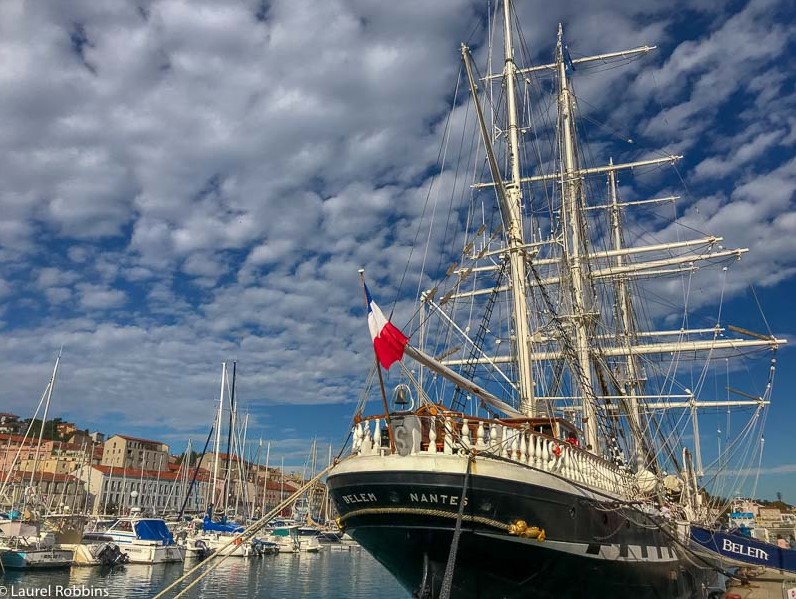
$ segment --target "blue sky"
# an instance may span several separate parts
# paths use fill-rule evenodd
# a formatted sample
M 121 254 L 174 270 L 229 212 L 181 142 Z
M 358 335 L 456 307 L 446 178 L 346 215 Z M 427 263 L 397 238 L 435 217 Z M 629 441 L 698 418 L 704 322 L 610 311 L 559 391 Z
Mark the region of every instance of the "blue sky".
M 483 49 L 485 4 L 463 0 L 411 1 L 387 4 L 353 0 L 233 1 L 169 0 L 57 2 L 6 0 L 0 4 L 0 316 L 0 409 L 31 416 L 61 344 L 65 349 L 52 412 L 91 428 L 156 438 L 182 449 L 187 439 L 202 443 L 212 419 L 223 360 L 238 360 L 239 404 L 250 412 L 249 436 L 272 441 L 272 459 L 302 464 L 314 436 L 323 444 L 342 441 L 371 358 L 357 269 L 368 268 L 373 293 L 383 306 L 394 299 L 433 167 L 459 66 L 458 49 L 462 40 Z M 548 62 L 558 22 L 563 22 L 573 56 L 650 44 L 660 48 L 622 74 L 612 70 L 604 80 L 575 78 L 580 97 L 617 132 L 645 149 L 685 154 L 678 168 L 687 188 L 682 221 L 702 231 L 723 235 L 728 246 L 750 248 L 726 287 L 723 320 L 764 331 L 748 286 L 753 283 L 772 330 L 790 339 L 796 273 L 794 36 L 790 3 L 771 1 L 734 2 L 572 1 L 553 6 L 541 1 L 522 2 L 523 32 L 535 61 Z M 796 503 L 796 464 L 793 447 L 795 373 L 792 349 L 783 349 L 767 429 L 760 492 L 771 497 L 778 489 Z M 715 289 L 705 289 L 705 302 L 715 299 Z

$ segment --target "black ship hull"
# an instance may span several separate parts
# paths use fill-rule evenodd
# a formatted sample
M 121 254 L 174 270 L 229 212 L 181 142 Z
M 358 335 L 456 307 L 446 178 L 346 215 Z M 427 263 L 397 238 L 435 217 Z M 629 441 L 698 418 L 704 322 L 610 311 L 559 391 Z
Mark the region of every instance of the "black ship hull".
M 463 495 L 465 473 L 379 468 L 379 463 L 395 465 L 395 460 L 374 456 L 352 468 L 337 469 L 330 474 L 328 485 L 346 531 L 391 572 L 413 596 L 438 597 L 442 586 L 462 497 L 465 501 L 451 587 L 451 597 L 595 597 L 672 598 L 701 597 L 714 574 L 679 558 L 671 533 L 657 525 L 652 517 L 614 499 L 590 493 L 546 473 L 535 472 L 530 475 L 538 484 L 531 482 L 526 468 L 523 481 L 505 477 L 511 466 L 501 465 L 502 477 L 479 472 L 478 463 Z M 519 520 L 545 531 L 543 540 L 510 533 L 508 528 Z

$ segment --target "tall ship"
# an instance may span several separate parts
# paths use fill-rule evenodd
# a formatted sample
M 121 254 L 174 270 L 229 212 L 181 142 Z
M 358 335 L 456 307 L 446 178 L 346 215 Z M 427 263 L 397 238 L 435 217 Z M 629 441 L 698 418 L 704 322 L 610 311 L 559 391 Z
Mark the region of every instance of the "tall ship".
M 364 287 L 376 357 L 354 419 L 348 450 L 330 471 L 327 482 L 341 527 L 388 569 L 414 597 L 707 597 L 723 564 L 691 543 L 691 527 L 710 530 L 723 509 L 720 492 L 731 484 L 722 474 L 742 464 L 758 464 L 776 367 L 775 352 L 785 340 L 723 321 L 721 309 L 727 275 L 747 250 L 728 246 L 717 234 L 699 232 L 678 218 L 678 196 L 644 194 L 667 188 L 659 174 L 682 158 L 668 153 L 643 154 L 626 138 L 625 151 L 597 139 L 589 144 L 574 83 L 583 77 L 594 90 L 600 78 L 654 50 L 648 46 L 591 56 L 571 54 L 559 25 L 551 63 L 532 64 L 509 0 L 490 16 L 488 42 L 474 54 L 489 61 L 480 72 L 469 47 L 461 45 L 462 69 L 423 223 L 414 235 L 424 242 L 410 258 L 409 279 L 418 289 L 413 317 L 398 330 L 385 316 Z M 719 429 L 718 446 L 707 447 L 700 426 Z M 617 153 L 598 163 L 591 159 L 604 150 Z M 695 280 L 710 273 L 707 294 Z

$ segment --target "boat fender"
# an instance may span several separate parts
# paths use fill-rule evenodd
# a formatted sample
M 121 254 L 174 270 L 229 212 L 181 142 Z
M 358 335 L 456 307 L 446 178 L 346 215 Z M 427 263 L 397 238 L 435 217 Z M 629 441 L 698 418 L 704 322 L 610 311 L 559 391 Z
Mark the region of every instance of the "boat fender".
M 555 457 L 559 457 L 561 454 L 562 450 L 561 446 L 557 443 L 555 443 L 554 442 L 552 451 L 555 456 Z

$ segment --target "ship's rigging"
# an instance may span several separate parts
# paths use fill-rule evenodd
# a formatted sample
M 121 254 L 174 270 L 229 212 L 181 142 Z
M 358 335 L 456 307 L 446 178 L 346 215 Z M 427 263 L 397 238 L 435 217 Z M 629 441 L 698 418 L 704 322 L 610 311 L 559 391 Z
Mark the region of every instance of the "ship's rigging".
M 759 460 L 758 444 L 776 370 L 772 359 L 763 391 L 718 398 L 708 383 L 727 359 L 775 351 L 785 340 L 732 325 L 692 304 L 698 276 L 716 266 L 722 278 L 747 249 L 725 247 L 723 238 L 678 227 L 676 196 L 664 183 L 638 185 L 644 174 L 679 162 L 681 156 L 629 153 L 600 139 L 588 139 L 578 117 L 581 105 L 573 85 L 573 73 L 649 54 L 651 46 L 593 56 L 571 57 L 560 25 L 551 64 L 530 65 L 524 43 L 512 34 L 515 22 L 509 1 L 503 3 L 501 39 L 490 31 L 490 46 L 502 47 L 501 74 L 479 74 L 473 50 L 462 44 L 463 79 L 470 95 L 455 97 L 444 141 L 460 138 L 461 152 L 440 151 L 439 177 L 451 212 L 441 235 L 423 222 L 415 238 L 428 240 L 424 255 L 440 255 L 437 265 L 423 260 L 415 319 L 404 331 L 411 335 L 390 410 L 370 416 L 358 409 L 352 432 L 351 455 L 330 471 L 328 484 L 343 526 L 415 594 L 443 589 L 469 595 L 581 596 L 584 588 L 606 596 L 686 597 L 703 588 L 713 563 L 691 555 L 687 531 L 716 517 L 703 486 L 717 480 L 712 467 Z M 700 413 L 732 408 L 752 413 L 706 470 L 700 433 Z M 469 186 L 449 185 L 446 168 L 461 176 L 465 165 L 475 168 Z M 609 151 L 607 165 L 591 159 L 596 150 Z M 662 209 L 673 209 L 674 224 L 663 224 Z M 677 526 L 658 508 L 672 505 Z M 675 309 L 675 284 L 682 285 L 681 306 Z
M 612 451 L 611 444 L 619 438 L 636 469 L 680 471 L 672 425 L 682 427 L 682 421 L 672 421 L 669 410 L 688 410 L 695 437 L 697 472 L 702 473 L 697 410 L 765 406 L 768 398 L 704 399 L 675 378 L 688 357 L 702 355 L 709 359 L 749 350 L 775 350 L 784 340 L 728 326 L 689 327 L 686 315 L 680 329 L 646 329 L 656 318 L 637 314 L 640 284 L 655 278 L 682 278 L 685 285 L 706 266 L 725 268 L 748 249 L 723 247 L 723 238 L 712 235 L 661 241 L 632 227 L 630 244 L 626 243 L 625 211 L 675 205 L 678 195 L 626 200 L 620 198 L 619 175 L 642 173 L 676 163 L 683 157 L 669 154 L 584 167 L 583 160 L 592 150 L 579 140 L 576 116 L 579 103 L 571 84 L 572 73 L 616 61 L 628 62 L 653 51 L 653 46 L 572 59 L 560 28 L 553 63 L 521 68 L 515 62 L 511 33 L 503 38 L 503 73 L 479 76 L 466 46 L 461 51 L 470 94 L 469 104 L 485 151 L 481 158 L 489 177 L 472 183 L 467 217 L 472 233 L 463 240 L 461 252 L 432 290 L 423 293 L 425 321 L 418 329 L 425 349 L 465 377 L 488 376 L 493 383 L 482 382 L 527 416 L 565 414 L 576 419 L 585 434 L 585 445 L 600 455 Z M 541 113 L 535 118 L 533 90 L 543 97 L 542 88 L 531 84 L 531 77 L 542 74 L 555 81 L 554 99 L 547 103 L 558 107 L 555 122 Z M 497 201 L 498 224 L 475 204 L 491 191 Z M 463 387 L 457 387 L 446 403 L 456 411 L 467 411 Z M 435 341 L 428 316 L 440 314 L 449 326 L 437 325 Z M 529 154 L 542 159 L 536 170 L 524 171 Z M 460 328 L 452 324 L 466 311 L 468 323 Z M 494 100 L 505 99 L 506 113 L 501 116 Z M 543 131 L 558 133 L 551 142 L 541 141 Z M 505 12 L 503 26 L 510 32 L 509 16 Z M 606 191 L 597 190 L 597 181 L 604 180 Z M 497 324 L 494 318 L 507 317 L 508 324 Z M 496 141 L 506 142 L 501 155 Z M 489 87 L 498 83 L 498 94 Z

